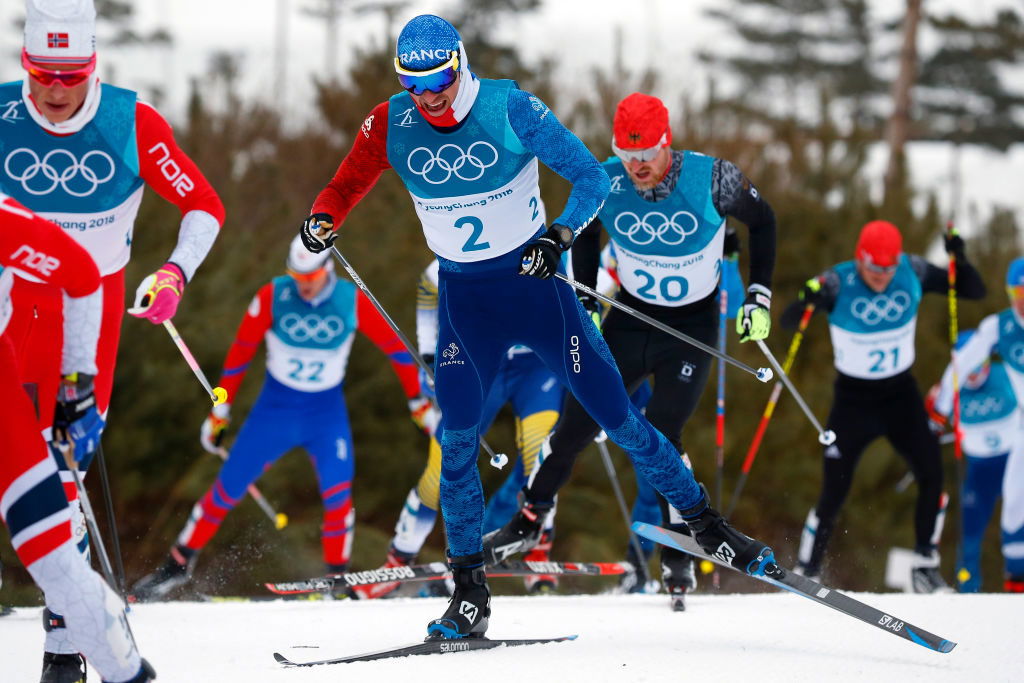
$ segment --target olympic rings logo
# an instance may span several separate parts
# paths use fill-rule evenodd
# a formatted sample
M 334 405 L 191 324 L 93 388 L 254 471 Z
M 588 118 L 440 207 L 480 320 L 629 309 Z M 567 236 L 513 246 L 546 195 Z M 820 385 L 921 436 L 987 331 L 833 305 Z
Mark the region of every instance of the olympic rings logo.
M 1015 367 L 1019 367 L 1024 366 L 1024 344 L 1019 342 L 1012 345 L 1009 350 L 1009 359 Z
M 694 234 L 698 228 L 697 218 L 691 213 L 687 211 L 679 211 L 668 217 L 659 211 L 652 211 L 645 214 L 642 218 L 633 212 L 627 211 L 618 215 L 614 222 L 614 229 L 635 244 L 641 246 L 647 245 L 657 240 L 668 246 L 675 246 L 683 243 L 687 236 Z M 682 225 L 679 220 L 683 221 Z
M 88 151 L 80 160 L 69 150 L 60 148 L 49 151 L 40 159 L 37 153 L 31 149 L 23 147 L 14 150 L 5 158 L 4 171 L 12 180 L 19 182 L 27 193 L 38 196 L 50 194 L 59 186 L 68 194 L 77 197 L 86 197 L 92 195 L 100 185 L 113 179 L 116 169 L 114 161 L 108 154 L 99 150 Z M 17 158 L 27 162 L 18 169 L 19 164 L 13 162 Z M 31 182 L 38 177 L 36 182 Z
M 421 177 L 430 184 L 442 184 L 448 181 L 453 175 L 464 181 L 474 181 L 482 178 L 485 170 L 497 164 L 499 155 L 494 146 L 485 141 L 475 141 L 464 151 L 459 145 L 451 143 L 443 144 L 435 153 L 426 147 L 417 147 L 407 156 L 407 166 L 412 173 Z
M 989 396 L 981 400 L 976 399 L 967 401 L 963 410 L 965 417 L 984 417 L 1003 410 L 1003 401 L 1001 398 Z
M 280 324 L 281 329 L 297 342 L 314 341 L 320 343 L 328 343 L 344 331 L 344 325 L 340 318 L 334 315 L 323 317 L 313 314 L 303 316 L 296 313 L 289 313 L 282 317 Z
M 857 297 L 852 303 L 851 311 L 854 317 L 860 320 L 867 325 L 875 325 L 883 321 L 892 322 L 898 321 L 911 305 L 911 299 L 909 294 L 903 291 L 894 293 L 891 297 L 883 294 L 877 295 L 869 299 L 865 297 Z

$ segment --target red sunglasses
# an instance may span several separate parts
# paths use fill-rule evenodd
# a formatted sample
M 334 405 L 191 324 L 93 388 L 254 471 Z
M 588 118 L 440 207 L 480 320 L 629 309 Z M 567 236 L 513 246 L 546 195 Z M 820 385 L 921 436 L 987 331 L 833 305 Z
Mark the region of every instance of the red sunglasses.
M 49 87 L 56 82 L 67 88 L 76 86 L 86 81 L 96 68 L 96 55 L 94 54 L 86 64 L 74 69 L 58 71 L 40 67 L 31 60 L 27 52 L 23 48 L 22 55 L 22 66 L 33 79 L 45 87 Z

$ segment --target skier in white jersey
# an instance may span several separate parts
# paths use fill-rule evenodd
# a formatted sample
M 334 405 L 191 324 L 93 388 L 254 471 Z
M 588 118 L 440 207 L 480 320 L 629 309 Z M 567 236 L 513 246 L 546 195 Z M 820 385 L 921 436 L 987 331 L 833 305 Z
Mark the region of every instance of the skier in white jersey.
M 460 36 L 451 24 L 432 14 L 410 19 L 399 36 L 394 65 L 404 91 L 377 106 L 364 121 L 350 151 L 330 183 L 319 195 L 300 231 L 310 251 L 323 251 L 338 238 L 341 221 L 388 167 L 394 169 L 409 191 L 429 245 L 439 258 L 439 328 L 435 370 L 442 452 L 440 496 L 456 590 L 446 612 L 428 625 L 429 638 L 481 637 L 488 628 L 491 598 L 483 566 L 483 498 L 477 463 L 483 404 L 505 352 L 516 343 L 528 346 L 583 403 L 612 440 L 626 450 L 648 479 L 683 514 L 701 546 L 712 552 L 725 542 L 734 550 L 734 567 L 759 575 L 775 560 L 770 548 L 735 531 L 709 503 L 673 445 L 632 405 L 606 344 L 570 286 L 553 278 L 578 232 L 594 217 L 609 192 L 609 179 L 593 156 L 540 99 L 506 80 L 481 79 L 470 71 Z M 574 185 L 563 212 L 548 225 L 543 221 L 538 183 L 539 159 Z
M 885 436 L 908 463 L 919 488 L 914 520 L 915 550 L 911 579 L 915 592 L 950 590 L 940 573 L 935 534 L 943 484 L 941 454 L 937 438 L 930 429 L 921 394 L 910 371 L 914 361 L 917 312 L 923 293 L 947 294 L 948 272 L 925 261 L 921 256 L 903 254 L 901 233 L 892 223 L 878 220 L 867 223 L 861 230 L 853 260 L 840 263 L 804 284 L 799 299 L 783 312 L 782 325 L 794 329 L 807 302 L 828 315 L 836 371 L 835 396 L 826 427 L 836 432 L 836 442 L 825 448 L 823 488 L 816 507 L 809 511 L 800 541 L 798 570 L 810 577 L 820 576 L 825 551 L 840 509 L 851 487 L 854 470 L 864 449 L 878 436 Z M 946 237 L 946 250 L 957 257 L 957 296 L 979 300 L 986 292 L 979 274 L 965 257 L 962 238 Z
M 955 355 L 954 360 L 961 376 L 967 371 L 982 364 L 992 352 L 997 352 L 1002 359 L 1019 404 L 1024 404 L 1024 313 L 1024 258 L 1018 258 L 1010 264 L 1006 278 L 1006 286 L 1011 306 L 998 313 L 986 317 L 978 327 L 977 331 Z M 1003 537 L 1003 552 L 1007 573 L 1004 587 L 1009 592 L 1024 592 L 1024 435 L 1018 433 L 1007 458 L 1003 475 L 1001 524 Z M 942 383 L 951 382 L 951 369 L 947 368 Z M 1023 427 L 1018 421 L 1018 430 Z

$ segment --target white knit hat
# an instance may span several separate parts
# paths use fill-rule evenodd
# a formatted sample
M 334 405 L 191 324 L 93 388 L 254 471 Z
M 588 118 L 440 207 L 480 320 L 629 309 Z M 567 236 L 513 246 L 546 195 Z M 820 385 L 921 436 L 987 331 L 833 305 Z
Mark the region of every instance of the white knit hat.
M 302 274 L 311 273 L 325 266 L 332 270 L 333 261 L 331 261 L 329 252 L 325 251 L 318 253 L 313 253 L 306 249 L 299 235 L 296 235 L 290 243 L 289 253 L 286 263 L 286 269 Z
M 46 63 L 68 62 L 73 63 L 86 62 L 92 58 L 95 52 L 95 27 L 96 13 L 92 0 L 26 0 L 26 19 L 24 33 L 24 47 L 29 57 L 34 61 Z

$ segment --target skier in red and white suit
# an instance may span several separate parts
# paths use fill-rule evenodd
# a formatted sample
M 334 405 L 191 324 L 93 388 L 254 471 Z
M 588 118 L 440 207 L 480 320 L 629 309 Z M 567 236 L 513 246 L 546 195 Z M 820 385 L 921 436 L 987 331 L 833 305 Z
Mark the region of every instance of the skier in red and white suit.
M 46 596 L 47 604 L 65 615 L 69 640 L 85 655 L 106 681 L 150 681 L 151 669 L 142 662 L 124 621 L 123 608 L 118 597 L 89 566 L 72 541 L 70 513 L 55 464 L 37 428 L 32 404 L 21 384 L 10 339 L 0 336 L 0 390 L 5 408 L 0 414 L 0 515 L 7 526 L 17 555 Z M 98 322 L 100 311 L 91 295 L 100 285 L 99 271 L 87 252 L 57 228 L 0 192 L 0 335 L 4 332 L 13 313 L 9 293 L 16 274 L 30 274 L 38 280 L 67 293 L 68 323 L 86 318 Z M 66 343 L 78 343 L 77 331 L 95 329 L 98 325 L 69 324 Z
M 99 417 L 90 423 L 85 439 L 73 441 L 83 473 L 92 455 L 82 451 L 97 447 L 110 401 L 125 295 L 124 269 L 130 257 L 135 219 L 146 184 L 180 209 L 182 216 L 177 245 L 164 263 L 140 285 L 135 301 L 136 314 L 158 324 L 174 316 L 185 286 L 209 252 L 225 215 L 219 198 L 193 162 L 178 148 L 169 125 L 152 106 L 138 101 L 135 92 L 100 83 L 95 48 L 95 11 L 91 0 L 26 0 L 26 19 L 21 63 L 26 72 L 24 80 L 0 85 L 0 190 L 40 215 L 58 224 L 93 257 L 103 281 L 97 294 L 104 312 L 96 344 L 62 345 L 63 305 L 60 289 L 33 276 L 15 278 L 13 289 L 14 312 L 5 334 L 13 343 L 21 379 L 34 393 L 40 428 L 49 440 L 56 413 L 58 430 L 83 417 L 58 398 L 58 390 L 65 394 L 71 365 L 96 367 L 74 388 L 79 396 L 93 393 Z M 88 547 L 71 477 L 61 460 L 56 461 L 69 500 L 81 551 Z M 58 629 L 47 632 L 47 652 L 68 653 L 75 651 Z
M 191 159 L 177 146 L 170 126 L 152 106 L 137 100 L 134 92 L 99 83 L 94 48 L 94 11 L 89 0 L 77 4 L 50 0 L 28 0 L 22 65 L 27 71 L 25 80 L 0 85 L 0 103 L 7 102 L 0 137 L 0 189 L 70 233 L 94 257 L 103 279 L 103 322 L 96 358 L 99 370 L 94 383 L 98 407 L 103 414 L 109 404 L 124 301 L 124 269 L 130 257 L 135 219 L 146 184 L 180 209 L 182 217 L 178 243 L 164 265 L 144 280 L 140 293 L 153 292 L 144 313 L 136 314 L 158 324 L 174 315 L 185 286 L 208 253 L 225 218 L 220 199 Z M 60 369 L 52 367 L 53 349 L 60 349 L 60 296 L 55 287 L 18 280 L 12 296 L 20 304 L 8 330 L 22 361 L 25 382 L 37 383 L 41 428 L 51 426 Z

